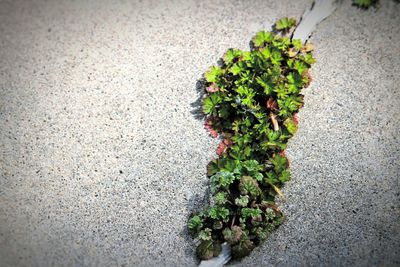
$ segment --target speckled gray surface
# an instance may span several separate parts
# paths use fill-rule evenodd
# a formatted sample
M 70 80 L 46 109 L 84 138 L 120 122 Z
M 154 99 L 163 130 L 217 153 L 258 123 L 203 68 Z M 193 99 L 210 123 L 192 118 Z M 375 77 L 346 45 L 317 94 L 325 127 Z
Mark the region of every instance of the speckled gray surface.
M 201 204 L 207 189 L 205 166 L 214 155 L 216 142 L 207 136 L 201 121 L 193 117 L 191 104 L 197 100 L 196 82 L 204 71 L 230 47 L 247 48 L 251 36 L 258 30 L 270 27 L 275 19 L 286 15 L 299 17 L 311 1 L 167 1 L 1 1 L 0 8 L 0 266 L 194 266 L 198 263 L 193 254 L 193 244 L 184 229 L 188 214 Z M 361 11 L 347 3 L 319 26 L 312 39 L 317 48 L 315 55 L 318 61 L 313 68 L 314 81 L 305 93 L 305 106 L 300 113 L 300 129 L 289 145 L 288 154 L 291 160 L 293 179 L 284 189 L 286 200 L 281 204 L 288 220 L 271 238 L 237 266 L 274 265 L 301 266 L 400 265 L 400 215 L 399 176 L 400 62 L 399 5 L 384 0 L 379 10 Z

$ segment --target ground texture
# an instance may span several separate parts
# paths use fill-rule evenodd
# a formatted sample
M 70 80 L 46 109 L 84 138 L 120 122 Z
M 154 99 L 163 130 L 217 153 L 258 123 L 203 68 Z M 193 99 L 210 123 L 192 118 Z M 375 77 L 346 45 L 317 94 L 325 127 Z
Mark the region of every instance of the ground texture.
M 230 47 L 247 48 L 249 40 L 256 31 L 270 28 L 275 19 L 285 16 L 299 17 L 312 1 L 227 1 L 8 1 L 0 0 L 0 266 L 195 266 L 194 245 L 185 228 L 189 213 L 207 203 L 208 183 L 205 173 L 205 165 L 213 157 L 217 142 L 208 136 L 196 114 L 199 94 L 196 89 L 196 81 Z M 292 180 L 284 187 L 285 200 L 279 200 L 288 219 L 266 242 L 236 266 L 333 266 L 400 265 L 400 143 L 398 135 L 400 131 L 400 4 L 387 0 L 377 9 L 361 11 L 346 0 L 333 15 L 320 24 L 312 38 L 317 62 L 312 68 L 313 83 L 305 92 L 305 106 L 299 114 L 300 129 L 290 143 L 287 154 L 291 161 Z

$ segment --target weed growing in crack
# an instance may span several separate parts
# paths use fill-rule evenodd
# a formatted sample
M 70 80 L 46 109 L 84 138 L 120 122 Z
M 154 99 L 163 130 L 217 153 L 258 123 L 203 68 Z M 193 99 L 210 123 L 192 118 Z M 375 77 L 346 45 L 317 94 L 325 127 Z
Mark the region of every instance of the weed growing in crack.
M 189 231 L 201 242 L 197 249 L 197 254 L 200 259 L 209 259 L 219 254 L 223 241 L 230 244 L 233 258 L 238 259 L 249 255 L 253 248 L 265 240 L 274 229 L 282 223 L 284 217 L 274 201 L 284 183 L 290 180 L 289 163 L 284 153 L 288 141 L 297 130 L 296 113 L 303 104 L 301 89 L 308 86 L 310 82 L 309 68 L 315 61 L 311 53 L 313 49 L 311 44 L 303 45 L 300 40 L 292 40 L 288 37 L 290 30 L 295 24 L 295 19 L 283 18 L 276 23 L 274 32 L 260 31 L 252 39 L 250 52 L 231 48 L 224 54 L 222 65 L 212 67 L 205 73 L 206 85 L 206 95 L 203 101 L 203 110 L 207 117 L 205 127 L 213 137 L 220 136 L 221 142 L 217 149 L 218 159 L 211 161 L 207 167 L 207 174 L 210 178 L 213 197 L 210 206 L 191 216 L 188 225 Z

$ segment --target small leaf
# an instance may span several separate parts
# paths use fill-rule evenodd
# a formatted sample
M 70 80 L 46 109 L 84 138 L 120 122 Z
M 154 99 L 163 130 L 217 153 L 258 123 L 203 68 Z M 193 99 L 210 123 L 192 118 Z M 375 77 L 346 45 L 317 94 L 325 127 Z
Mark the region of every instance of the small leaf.
M 270 97 L 266 103 L 267 108 L 268 108 L 273 111 L 277 109 L 277 103 L 273 97 Z
M 240 196 L 240 197 L 235 199 L 235 204 L 242 207 L 246 207 L 248 205 L 249 201 L 249 197 L 246 195 L 244 196 Z
M 312 54 L 308 53 L 304 55 L 304 62 L 306 62 L 307 64 L 311 64 L 310 65 L 315 63 L 317 61 L 313 58 Z
M 219 105 L 222 101 L 221 97 L 216 94 L 212 94 L 203 99 L 203 111 L 207 114 L 215 114 L 216 112 L 217 105 Z
M 213 93 L 219 91 L 219 88 L 215 85 L 217 84 L 213 83 L 208 87 L 207 86 L 206 91 L 209 93 Z
M 210 176 L 211 176 L 217 173 L 220 169 L 217 164 L 215 160 L 211 161 L 207 166 L 207 175 Z
M 248 195 L 255 197 L 259 195 L 260 194 L 260 190 L 258 184 L 256 180 L 249 176 L 243 176 L 240 181 L 239 188 L 241 194 L 244 195 Z
M 243 67 L 242 67 L 237 63 L 233 65 L 229 70 L 233 75 L 238 75 L 240 73 L 244 70 Z
M 293 18 L 284 17 L 276 22 L 276 29 L 282 31 L 288 30 L 296 24 L 296 20 Z
M 302 49 L 303 50 L 301 51 L 306 53 L 310 52 L 314 50 L 314 47 L 312 43 L 311 42 L 307 42 Z
M 201 216 L 196 215 L 194 216 L 189 220 L 188 225 L 189 230 L 193 231 L 197 231 L 199 229 L 203 226 L 202 221 L 200 217 Z
M 225 188 L 229 186 L 235 179 L 235 175 L 234 177 L 233 173 L 225 171 L 220 171 L 214 175 L 210 178 L 212 184 L 216 186 L 216 188 Z
M 222 141 L 219 145 L 216 151 L 216 154 L 220 156 L 225 152 L 226 148 L 226 146 L 224 142 Z
M 262 214 L 262 211 L 260 209 L 248 208 L 242 208 L 241 213 L 243 218 L 247 218 L 256 217 Z
M 284 170 L 279 177 L 279 181 L 283 182 L 282 183 L 286 182 L 290 180 L 290 172 L 286 170 Z
M 231 229 L 227 228 L 224 229 L 222 233 L 223 233 L 224 239 L 231 245 L 235 244 L 239 242 L 243 234 L 243 233 L 242 229 L 238 226 L 232 226 L 232 228 Z
M 209 70 L 209 71 L 205 73 L 205 77 L 208 82 L 212 83 L 217 82 L 218 77 L 222 74 L 222 69 L 220 67 L 214 66 Z
M 236 245 L 232 246 L 231 250 L 232 254 L 232 258 L 236 259 L 240 259 L 249 255 L 254 248 L 254 243 L 248 239 L 245 239 L 241 241 Z
M 242 51 L 238 49 L 231 49 L 233 48 L 229 49 L 228 50 L 225 54 L 223 58 L 224 58 L 224 60 L 225 64 L 229 65 L 230 64 L 236 59 L 240 57 L 242 55 Z
M 297 70 L 300 75 L 308 68 L 306 64 L 301 61 L 296 60 L 294 63 L 294 69 Z
M 207 228 L 201 231 L 200 232 L 198 236 L 199 239 L 204 240 L 209 240 L 213 239 L 211 237 L 211 229 Z
M 198 257 L 202 260 L 208 260 L 216 256 L 218 256 L 222 249 L 222 248 L 219 242 L 211 240 L 203 240 L 197 248 L 196 251 Z
M 266 45 L 264 44 L 268 43 L 272 42 L 273 38 L 273 36 L 271 32 L 259 31 L 253 38 L 253 42 L 256 47 L 260 47 Z
M 279 173 L 280 173 L 287 168 L 288 164 L 287 158 L 278 154 L 277 154 L 272 158 L 270 160 L 271 162 L 274 166 L 276 172 Z
M 262 50 L 260 50 L 262 55 L 267 59 L 270 58 L 271 54 L 271 52 L 269 48 L 267 47 L 263 48 Z
M 293 119 L 292 119 L 289 118 L 284 121 L 284 125 L 290 134 L 294 134 L 297 130 L 297 126 Z
M 288 51 L 288 56 L 292 58 L 296 56 L 298 54 L 298 50 L 297 50 L 294 48 L 289 48 Z
M 257 227 L 256 230 L 256 234 L 261 241 L 262 241 L 266 240 L 270 233 L 270 232 L 262 227 Z
M 299 39 L 293 39 L 292 42 L 293 45 L 296 50 L 298 51 L 302 48 L 303 44 L 302 46 L 302 41 Z
M 221 219 L 225 221 L 228 219 L 229 213 L 230 213 L 228 209 L 223 207 L 212 207 L 209 212 L 209 215 L 211 218 L 216 220 Z
M 270 78 L 267 74 L 263 74 L 262 76 L 256 78 L 256 82 L 264 88 L 264 94 L 266 95 L 270 95 L 272 92 L 272 88 L 273 90 L 274 85 Z
M 264 177 L 263 177 L 262 173 L 257 172 L 259 173 L 254 174 L 254 178 L 258 181 L 262 181 Z
M 214 198 L 217 205 L 221 205 L 225 204 L 227 200 L 226 198 L 227 196 L 225 192 L 218 192 L 215 196 Z
M 265 217 L 269 220 L 273 220 L 276 216 L 276 215 L 275 211 L 271 208 L 267 208 L 265 212 Z
M 274 51 L 273 51 L 271 55 L 271 60 L 272 64 L 276 65 L 280 65 L 280 63 L 283 59 L 282 54 L 280 52 Z
M 262 170 L 263 168 L 258 162 L 257 160 L 247 160 L 242 163 L 242 166 L 249 172 L 256 172 Z

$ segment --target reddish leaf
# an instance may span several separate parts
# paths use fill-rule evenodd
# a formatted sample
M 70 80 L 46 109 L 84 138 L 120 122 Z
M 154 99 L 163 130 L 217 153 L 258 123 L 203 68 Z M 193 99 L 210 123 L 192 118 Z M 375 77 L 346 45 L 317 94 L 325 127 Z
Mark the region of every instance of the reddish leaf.
M 223 142 L 227 147 L 231 146 L 233 143 L 231 139 L 224 139 Z
M 212 128 L 212 121 L 209 117 L 209 119 L 207 119 L 204 125 L 204 127 L 213 138 L 219 137 L 218 136 L 218 132 Z
M 215 85 L 217 84 L 212 83 L 214 84 L 212 84 L 208 87 L 206 89 L 207 92 L 212 93 L 216 92 L 220 89 Z
M 267 100 L 266 104 L 267 108 L 268 108 L 272 110 L 276 110 L 277 108 L 277 102 L 274 100 L 275 99 L 271 97 Z
M 205 121 L 205 125 L 207 125 L 211 126 L 212 125 L 212 121 L 211 118 L 209 118 Z
M 224 142 L 221 142 L 218 147 L 216 151 L 216 153 L 220 156 L 224 153 L 226 149 L 226 144 L 225 146 Z
M 308 70 L 306 71 L 305 71 L 303 75 L 304 75 L 308 78 L 307 82 L 308 83 L 304 85 L 304 88 L 310 87 L 308 86 L 310 85 L 312 81 L 312 77 L 310 71 Z
M 297 116 L 297 115 L 295 112 L 293 115 L 293 120 L 295 123 L 297 127 L 299 123 Z

